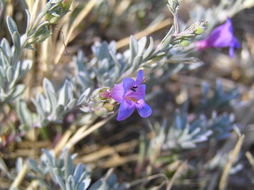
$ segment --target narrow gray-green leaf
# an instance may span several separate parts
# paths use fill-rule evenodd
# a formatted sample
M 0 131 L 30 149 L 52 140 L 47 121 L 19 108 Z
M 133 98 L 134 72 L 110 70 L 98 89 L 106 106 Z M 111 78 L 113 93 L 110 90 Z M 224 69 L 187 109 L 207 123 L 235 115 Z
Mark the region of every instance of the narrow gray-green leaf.
M 7 26 L 9 31 L 12 36 L 14 32 L 18 32 L 18 29 L 16 24 L 14 20 L 9 16 L 8 16 L 6 20 Z
M 142 37 L 138 42 L 138 56 L 142 56 L 143 53 L 147 43 L 147 37 Z
M 130 39 L 130 53 L 129 64 L 131 64 L 136 56 L 138 51 L 138 43 L 136 39 L 134 38 L 136 37 L 131 36 Z
M 87 89 L 82 93 L 77 102 L 77 105 L 81 105 L 82 103 L 86 102 L 86 101 L 91 90 L 89 87 L 88 89 Z
M 56 108 L 57 104 L 57 98 L 55 90 L 51 82 L 46 78 L 45 78 L 43 82 L 43 85 L 45 93 L 47 97 L 50 102 L 50 107 L 49 111 L 51 112 Z
M 21 51 L 21 41 L 20 36 L 18 32 L 14 32 L 13 35 L 14 53 L 13 51 L 12 65 L 13 64 L 15 64 L 20 59 Z

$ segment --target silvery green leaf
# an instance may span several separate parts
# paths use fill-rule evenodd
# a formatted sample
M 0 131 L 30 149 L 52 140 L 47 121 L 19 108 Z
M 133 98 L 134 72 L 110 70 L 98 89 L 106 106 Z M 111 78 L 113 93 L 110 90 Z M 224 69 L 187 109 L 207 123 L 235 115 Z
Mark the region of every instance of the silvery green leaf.
M 182 129 L 186 129 L 185 128 L 187 124 L 187 119 L 186 115 L 182 115 L 178 112 L 180 111 L 177 111 L 176 119 L 175 120 L 175 124 L 176 128 Z
M 32 38 L 33 40 L 33 42 L 41 42 L 45 40 L 45 39 L 49 37 L 50 33 L 49 28 L 49 23 L 48 21 L 44 21 L 40 23 L 36 28 L 32 30 L 27 34 L 30 39 Z M 27 45 L 29 45 L 28 43 Z
M 21 41 L 20 36 L 18 32 L 14 32 L 13 35 L 14 50 L 12 60 L 12 64 L 14 64 L 20 59 L 21 49 Z
M 209 83 L 205 82 L 203 82 L 202 85 L 202 93 L 204 96 L 208 96 L 209 91 L 210 87 L 209 89 Z
M 130 39 L 130 46 L 129 44 L 130 48 L 130 53 L 129 62 L 127 63 L 132 64 L 134 60 L 134 59 L 136 56 L 138 52 L 138 43 L 136 39 L 134 38 L 136 37 L 131 36 Z
M 32 170 L 33 170 L 38 173 L 42 176 L 43 176 L 43 171 L 42 173 L 41 169 L 38 168 L 38 163 L 32 159 L 28 159 L 28 163 Z
M 16 169 L 18 173 L 21 171 L 24 166 L 24 164 L 23 159 L 19 157 L 16 161 L 15 165 L 16 163 Z
M 205 93 L 201 94 L 203 95 L 203 98 L 200 104 L 197 109 L 197 110 L 202 111 L 203 109 L 207 109 L 211 110 L 217 108 L 228 106 L 229 106 L 231 101 L 237 99 L 239 96 L 239 90 L 236 88 L 231 89 L 227 91 L 225 91 L 223 86 L 220 81 L 217 80 L 216 83 L 216 87 L 211 97 L 209 94 L 205 94 L 206 91 L 210 90 L 210 88 L 203 92 Z M 208 88 L 209 86 L 205 87 Z
M 9 67 L 7 71 L 7 78 L 9 82 L 9 87 L 10 89 L 14 87 L 17 82 L 17 80 L 18 80 L 21 68 L 21 65 L 19 61 L 14 67 Z
M 155 51 L 154 46 L 154 42 L 152 37 L 149 37 L 149 44 L 148 48 L 144 51 L 143 58 L 145 59 L 152 55 L 154 52 Z
M 19 85 L 17 85 L 14 90 L 14 91 L 10 97 L 8 97 L 9 101 L 13 101 L 19 97 L 24 93 L 26 87 L 24 86 L 26 85 L 21 84 Z
M 172 26 L 169 31 L 164 38 L 163 38 L 161 42 L 161 47 L 162 45 L 161 49 L 165 49 L 169 47 L 171 43 L 173 38 L 172 35 L 174 31 L 174 27 Z
M 22 125 L 20 127 L 25 130 L 29 130 L 32 127 L 38 126 L 38 116 L 30 111 L 27 106 L 26 102 L 22 100 L 18 100 L 16 106 L 16 110 L 18 117 L 21 122 Z
M 219 95 L 223 96 L 224 94 L 224 90 L 221 80 L 216 80 L 216 91 Z
M 83 182 L 81 185 L 80 183 L 76 189 L 77 190 L 86 190 L 87 188 Z
M 64 181 L 60 176 L 55 173 L 55 177 L 56 181 L 60 187 L 61 189 L 62 190 L 66 190 L 65 186 Z
M 61 118 L 61 120 L 66 111 L 65 106 L 66 105 L 59 105 L 56 107 L 55 114 L 57 118 Z
M 36 99 L 32 99 L 32 101 L 36 108 L 36 110 L 39 115 L 42 121 L 43 119 L 44 121 L 45 116 L 45 112 L 43 108 L 43 105 L 47 104 L 46 103 L 44 98 L 41 94 L 37 94 Z
M 52 167 L 55 163 L 55 160 L 53 155 L 52 152 L 51 152 L 46 149 L 44 149 L 42 150 L 47 160 Z
M 31 16 L 28 10 L 26 9 L 25 8 L 26 20 L 26 26 L 25 33 L 28 33 L 29 31 L 30 24 Z
M 48 1 L 43 10 L 42 10 L 38 16 L 39 17 L 41 18 L 45 16 L 46 14 L 51 12 L 52 14 L 54 10 L 53 9 L 55 8 L 59 8 L 60 5 L 58 4 L 60 3 L 64 0 L 51 0 L 49 1 Z
M 6 78 L 8 83 L 11 83 L 13 78 L 13 72 L 12 67 L 9 66 L 6 71 Z
M 22 124 L 23 122 L 23 124 L 26 123 L 30 116 L 31 115 L 27 114 L 27 112 L 23 110 L 27 109 L 25 102 L 21 101 L 18 101 L 16 106 L 16 110 L 19 118 Z
M 81 190 L 82 185 L 84 189 L 87 189 L 89 186 L 91 182 L 91 181 L 90 177 L 86 177 L 82 182 L 83 182 L 81 187 L 81 184 L 78 188 L 78 190 Z
M 196 147 L 196 144 L 191 141 L 187 141 L 181 140 L 182 142 L 181 143 L 181 147 L 185 149 L 191 149 Z
M 174 125 L 168 131 L 166 136 L 164 136 L 165 142 L 163 146 L 165 148 L 192 148 L 196 147 L 196 144 L 207 141 L 212 138 L 220 139 L 221 134 L 229 134 L 232 129 L 233 123 L 230 119 L 230 115 L 225 114 L 213 116 L 211 119 L 207 119 L 204 115 L 199 116 L 199 117 L 192 121 L 187 120 L 188 115 L 184 112 L 177 112 L 175 119 Z
M 9 16 L 8 16 L 6 20 L 7 26 L 10 33 L 13 38 L 13 35 L 16 31 L 18 34 L 18 29 L 16 24 L 14 20 Z M 13 40 L 14 42 L 14 39 Z
M 187 63 L 186 65 L 183 61 L 183 64 L 185 64 L 185 67 L 182 69 L 190 70 L 194 70 L 202 66 L 204 63 L 199 60 L 195 60 L 192 58 L 191 57 L 189 61 L 194 61 L 190 63 L 191 62 L 185 62 Z
M 65 185 L 66 183 L 66 190 L 73 190 L 74 189 L 73 184 L 72 180 L 73 182 L 73 177 L 71 176 L 70 175 L 67 179 Z M 65 179 L 66 179 L 66 178 L 65 177 Z
M 9 43 L 6 39 L 7 38 L 3 38 L 1 41 L 1 47 L 2 53 L 4 53 L 6 57 L 11 57 L 12 53 Z
M 147 44 L 147 37 L 142 37 L 138 42 L 138 54 L 136 55 L 141 56 L 142 56 L 143 53 Z
M 1 68 L 0 71 L 0 88 L 4 87 L 5 81 L 5 79 L 2 73 Z
M 110 55 L 114 63 L 114 76 L 112 76 L 113 80 L 114 81 L 115 81 L 119 78 L 121 67 L 120 63 L 119 62 L 115 56 L 110 51 Z
M 18 61 L 15 65 L 14 71 L 13 72 L 13 76 L 12 80 L 15 82 L 17 82 L 18 78 L 19 79 L 21 68 L 21 63 L 19 62 Z
M 74 173 L 73 173 L 75 181 L 78 181 L 82 179 L 81 177 L 83 173 L 87 173 L 85 172 L 85 168 L 84 165 L 80 164 L 78 164 L 75 169 Z
M 53 109 L 57 106 L 57 98 L 55 90 L 51 82 L 46 78 L 43 81 L 43 86 L 46 96 L 48 99 L 50 103 L 50 108 L 49 110 L 50 112 L 54 110 Z
M 179 5 L 179 4 L 178 0 L 168 0 L 168 8 L 169 8 L 171 12 L 175 12 L 175 10 Z
M 142 56 L 136 56 L 133 61 L 133 69 L 136 70 L 138 68 L 142 61 L 143 60 Z
M 89 75 L 85 75 L 81 73 L 77 74 L 75 78 L 75 83 L 76 81 L 77 85 L 81 86 L 82 89 L 79 90 L 83 91 L 82 90 L 87 88 L 87 87 L 91 85 L 92 82 L 90 78 L 86 77 Z
M 69 154 L 65 153 L 64 161 L 65 171 L 65 175 L 64 173 L 66 180 L 68 177 L 69 176 L 73 173 L 73 169 L 74 167 L 72 161 L 72 160 Z
M 60 91 L 58 99 L 58 104 L 65 105 L 71 100 L 73 99 L 72 85 L 71 82 L 70 82 L 66 80 L 63 86 Z
M 84 106 L 80 108 L 81 111 L 85 113 L 87 113 L 91 111 L 92 110 L 88 107 Z
M 75 99 L 71 99 L 73 100 L 70 100 L 66 107 L 70 109 L 72 109 L 74 106 L 75 108 L 75 106 L 77 102 L 77 100 Z
M 104 74 L 105 77 L 105 74 L 108 74 L 104 71 L 108 71 L 110 66 L 109 63 L 109 59 L 105 59 L 107 58 L 103 59 L 99 61 L 98 60 L 99 74 Z
M 80 105 L 87 101 L 88 96 L 90 93 L 91 89 L 89 88 L 87 89 L 82 93 L 77 102 L 77 105 Z
M 19 79 L 21 78 L 31 69 L 32 65 L 32 61 L 30 60 L 23 60 L 22 65 L 21 63 L 21 68 L 20 72 Z
M 89 189 L 90 190 L 122 190 L 125 188 L 122 185 L 118 184 L 116 175 L 112 173 L 112 169 L 111 171 L 110 169 L 104 178 L 102 178 L 92 185 Z
M 193 142 L 196 143 L 204 142 L 207 141 L 210 136 L 213 135 L 213 131 L 211 130 L 207 130 L 207 131 L 202 134 L 204 135 L 199 135 L 199 134 L 195 137 L 194 138 Z
M 105 42 L 103 42 L 100 47 L 99 50 L 97 57 L 100 61 L 102 61 L 109 58 L 109 53 L 108 44 Z M 105 65 L 103 64 L 102 64 L 100 65 Z M 108 67 L 108 66 L 109 65 L 105 66 Z
M 42 176 L 41 174 L 42 172 L 45 177 L 47 174 L 50 174 L 51 179 L 57 184 L 59 185 L 61 190 L 86 190 L 90 184 L 90 175 L 86 170 L 85 166 L 81 164 L 77 164 L 76 168 L 73 161 L 75 157 L 75 155 L 69 155 L 67 151 L 63 151 L 60 157 L 56 158 L 54 154 L 45 149 L 42 151 L 44 152 L 41 158 L 41 163 L 37 164 L 38 168 L 37 170 L 36 166 L 36 162 L 31 161 L 33 162 L 31 164 L 35 165 L 34 168 L 34 172 L 35 174 L 39 174 L 39 178 L 43 177 Z M 45 183 L 43 183 L 43 186 L 45 186 Z
M 2 67 L 0 68 L 4 69 L 12 64 L 10 64 L 10 60 L 1 50 L 1 54 L 0 59 Z

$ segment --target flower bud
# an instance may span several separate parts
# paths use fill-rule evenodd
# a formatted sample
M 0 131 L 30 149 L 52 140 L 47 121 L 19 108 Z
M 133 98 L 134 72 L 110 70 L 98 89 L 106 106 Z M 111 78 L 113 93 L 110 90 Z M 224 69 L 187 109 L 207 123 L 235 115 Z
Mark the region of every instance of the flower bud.
M 102 106 L 108 110 L 106 111 L 112 112 L 114 109 L 114 105 L 109 103 L 106 103 Z
M 68 11 L 73 1 L 74 0 L 63 0 L 62 4 L 62 8 L 67 11 Z
M 204 27 L 200 26 L 198 26 L 195 31 L 195 35 L 196 33 L 198 35 L 203 33 L 204 31 Z
M 189 40 L 182 40 L 180 43 L 180 45 L 184 47 L 189 46 L 190 42 Z
M 70 7 L 73 0 L 65 0 L 61 1 L 55 4 L 52 3 L 50 8 L 46 15 L 46 19 L 50 24 L 54 24 L 68 12 Z
M 110 99 L 111 97 L 111 93 L 110 89 L 106 88 L 104 88 L 99 91 L 99 95 L 102 100 Z

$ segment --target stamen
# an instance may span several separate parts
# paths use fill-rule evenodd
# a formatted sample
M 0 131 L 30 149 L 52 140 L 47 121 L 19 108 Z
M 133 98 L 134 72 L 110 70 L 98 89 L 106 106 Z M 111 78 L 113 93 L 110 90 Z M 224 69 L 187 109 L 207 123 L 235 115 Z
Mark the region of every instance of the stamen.
M 136 103 L 139 101 L 134 98 L 128 97 L 125 98 L 128 100 L 130 100 Z

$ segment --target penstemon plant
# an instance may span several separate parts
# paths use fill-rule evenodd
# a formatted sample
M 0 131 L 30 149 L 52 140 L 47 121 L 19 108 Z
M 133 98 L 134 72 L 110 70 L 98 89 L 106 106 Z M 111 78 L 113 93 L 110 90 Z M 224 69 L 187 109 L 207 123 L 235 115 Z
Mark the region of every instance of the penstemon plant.
M 73 97 L 72 90 L 64 90 L 64 88 L 71 88 L 66 85 L 62 86 L 63 90 L 59 90 L 59 95 L 49 81 L 44 80 L 44 88 L 46 96 L 38 95 L 34 101 L 33 101 L 40 116 L 38 122 L 38 126 L 42 126 L 47 125 L 48 122 L 59 122 L 66 113 L 81 105 L 81 110 L 84 110 L 89 113 L 97 111 L 98 103 L 101 110 L 102 102 L 98 92 L 103 93 L 103 90 L 108 91 L 117 81 L 126 80 L 133 80 L 127 78 L 131 73 L 140 68 L 145 68 L 148 70 L 159 68 L 166 64 L 170 64 L 170 59 L 173 59 L 178 56 L 172 52 L 179 51 L 179 44 L 183 40 L 189 40 L 200 34 L 200 30 L 204 30 L 205 26 L 205 22 L 198 22 L 180 32 L 177 28 L 172 28 L 170 31 L 157 47 L 155 47 L 153 38 L 144 37 L 138 41 L 133 37 L 130 38 L 130 47 L 123 54 L 117 53 L 114 43 L 107 44 L 106 41 L 100 44 L 96 44 L 91 48 L 95 56 L 91 61 L 88 61 L 81 52 L 74 61 L 76 64 L 76 74 L 72 80 L 73 82 L 74 89 L 78 89 L 77 85 L 83 87 L 81 92 L 79 88 L 77 95 L 81 97 L 78 101 L 74 101 L 69 102 L 68 97 Z M 200 62 L 194 63 L 192 57 L 189 61 L 186 57 L 185 63 L 181 63 L 184 56 L 188 56 L 188 52 L 180 45 L 184 49 L 178 53 L 182 55 L 180 60 L 175 59 L 174 61 L 178 61 L 177 67 L 179 72 L 182 69 L 192 69 L 193 65 L 197 64 L 200 65 Z M 112 110 L 114 106 L 114 102 L 103 101 L 105 106 Z M 178 5 L 170 5 L 174 7 L 169 10 L 176 14 Z M 57 99 L 60 100 L 65 99 L 59 108 L 57 108 Z M 127 117 L 122 116 L 118 116 L 118 120 L 122 120 Z M 112 97 L 115 101 L 120 103 L 120 99 Z M 99 114 L 99 116 L 108 112 L 106 108 L 105 111 Z M 86 100 L 86 104 L 82 105 L 82 99 Z M 85 68 L 82 62 L 87 62 Z M 94 80 L 98 81 L 98 83 L 94 85 Z M 135 106 L 131 106 L 132 113 Z M 142 114 L 149 116 L 151 113 Z M 72 82 L 68 82 L 70 87 Z M 87 95 L 91 95 L 88 100 Z M 94 91 L 89 93 L 88 90 Z M 93 87 L 97 85 L 97 89 Z M 60 94 L 60 91 L 65 92 Z M 129 112 L 126 116 L 127 116 L 131 113 Z

